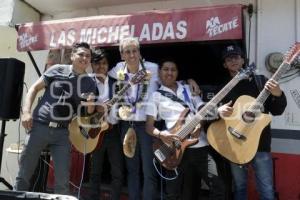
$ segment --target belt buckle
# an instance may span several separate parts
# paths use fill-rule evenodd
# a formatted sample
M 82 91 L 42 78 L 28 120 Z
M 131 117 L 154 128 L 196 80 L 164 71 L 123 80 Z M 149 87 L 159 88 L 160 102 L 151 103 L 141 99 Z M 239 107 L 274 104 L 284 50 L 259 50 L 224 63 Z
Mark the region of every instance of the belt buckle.
M 50 122 L 49 125 L 49 127 L 56 128 L 57 128 L 59 124 L 55 122 Z

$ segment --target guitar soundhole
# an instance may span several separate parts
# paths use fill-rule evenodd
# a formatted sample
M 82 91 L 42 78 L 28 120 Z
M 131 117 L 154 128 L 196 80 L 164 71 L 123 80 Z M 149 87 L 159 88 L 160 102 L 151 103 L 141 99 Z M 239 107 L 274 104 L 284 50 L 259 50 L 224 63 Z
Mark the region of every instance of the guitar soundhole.
M 89 134 L 90 137 L 94 139 L 98 134 L 100 131 L 100 129 L 98 128 L 92 128 L 94 129 L 90 129 Z
M 246 123 L 250 123 L 254 122 L 255 118 L 255 113 L 253 112 L 247 111 L 243 113 L 242 118 Z
M 94 125 L 97 124 L 97 121 L 93 116 L 90 120 L 90 124 Z

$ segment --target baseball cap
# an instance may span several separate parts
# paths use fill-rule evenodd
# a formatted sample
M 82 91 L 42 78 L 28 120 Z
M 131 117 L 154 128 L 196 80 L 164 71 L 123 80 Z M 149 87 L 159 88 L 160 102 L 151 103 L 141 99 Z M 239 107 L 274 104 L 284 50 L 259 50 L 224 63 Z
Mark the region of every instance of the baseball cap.
M 97 48 L 99 49 L 96 49 L 92 51 L 92 56 L 91 61 L 92 63 L 96 63 L 103 59 L 103 58 L 107 57 L 106 53 L 103 49 Z
M 226 47 L 225 48 L 222 52 L 222 57 L 223 61 L 226 57 L 233 55 L 238 55 L 243 56 L 243 52 L 242 52 L 241 48 L 235 45 L 230 45 Z

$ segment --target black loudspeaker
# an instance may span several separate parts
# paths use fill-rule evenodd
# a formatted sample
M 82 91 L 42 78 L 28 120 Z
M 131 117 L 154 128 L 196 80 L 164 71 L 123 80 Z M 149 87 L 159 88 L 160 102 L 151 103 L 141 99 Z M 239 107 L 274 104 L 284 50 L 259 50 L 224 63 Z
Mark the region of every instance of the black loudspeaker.
M 0 58 L 0 119 L 5 120 L 18 119 L 20 115 L 20 110 L 21 102 L 23 91 L 23 85 L 25 69 L 25 63 L 21 61 L 14 58 Z
M 65 195 L 50 194 L 42 193 L 28 192 L 16 191 L 0 191 L 0 199 L 3 200 L 79 200 L 73 196 Z

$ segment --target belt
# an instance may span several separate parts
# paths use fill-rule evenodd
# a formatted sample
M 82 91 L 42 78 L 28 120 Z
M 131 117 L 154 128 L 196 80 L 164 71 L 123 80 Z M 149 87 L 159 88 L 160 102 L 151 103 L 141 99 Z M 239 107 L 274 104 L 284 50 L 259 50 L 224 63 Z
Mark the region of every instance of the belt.
M 54 122 L 49 122 L 49 125 L 47 125 L 51 128 L 67 128 L 67 126 L 69 125 L 60 123 Z
M 122 123 L 134 124 L 138 125 L 142 125 L 146 123 L 145 121 L 122 121 Z

